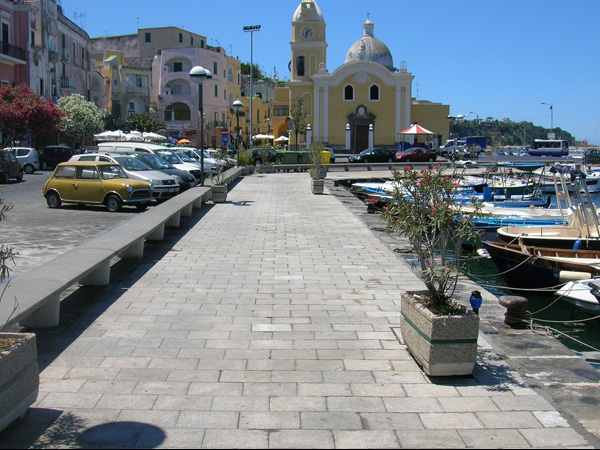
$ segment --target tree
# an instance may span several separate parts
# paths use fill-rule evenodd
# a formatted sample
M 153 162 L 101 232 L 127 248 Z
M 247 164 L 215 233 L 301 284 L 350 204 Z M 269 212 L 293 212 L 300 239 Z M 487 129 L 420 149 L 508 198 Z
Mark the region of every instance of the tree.
M 10 146 L 14 145 L 14 140 L 24 140 L 27 134 L 31 134 L 31 140 L 34 147 L 36 139 L 41 135 L 53 133 L 58 130 L 64 115 L 49 99 L 44 99 L 37 94 L 33 93 L 25 83 L 16 85 L 7 85 L 0 87 L 0 129 L 4 133 L 4 137 Z
M 306 128 L 306 115 L 303 110 L 303 102 L 301 97 L 296 97 L 292 99 L 292 104 L 290 114 L 291 119 L 288 124 L 290 131 L 293 131 L 295 136 L 296 149 L 298 150 L 299 140 L 298 142 L 298 137 L 300 133 L 304 133 Z
M 124 120 L 120 119 L 115 120 L 115 125 L 118 125 L 116 129 L 123 129 L 123 124 L 129 124 L 129 129 L 142 132 L 157 132 L 160 130 L 165 128 L 165 124 L 160 122 L 147 114 L 133 114 Z
M 81 94 L 74 94 L 67 97 L 63 97 L 58 100 L 58 107 L 65 113 L 65 117 L 62 122 L 61 126 L 61 130 L 73 144 L 83 147 L 86 141 L 92 141 L 94 134 L 102 132 L 103 120 L 105 111 L 97 107 L 93 102 L 88 102 Z

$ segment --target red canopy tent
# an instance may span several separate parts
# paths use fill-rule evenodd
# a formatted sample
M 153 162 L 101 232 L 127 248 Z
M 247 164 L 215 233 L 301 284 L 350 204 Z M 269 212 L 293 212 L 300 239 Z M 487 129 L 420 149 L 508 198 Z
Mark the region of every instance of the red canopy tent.
M 404 136 L 409 135 L 415 136 L 418 135 L 432 136 L 434 133 L 422 127 L 416 123 L 414 123 L 408 128 L 398 133 L 404 135 Z M 413 144 L 414 142 L 414 136 L 413 138 Z
M 415 123 L 416 124 L 413 124 L 408 128 L 403 131 L 402 131 L 397 134 L 412 135 L 433 135 L 434 133 Z

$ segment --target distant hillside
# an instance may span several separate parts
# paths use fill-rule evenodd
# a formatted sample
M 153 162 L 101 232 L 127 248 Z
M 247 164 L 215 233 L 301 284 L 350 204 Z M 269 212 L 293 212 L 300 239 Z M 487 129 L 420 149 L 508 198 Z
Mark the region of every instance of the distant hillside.
M 457 137 L 482 135 L 486 137 L 489 146 L 495 147 L 508 146 L 522 146 L 531 145 L 535 139 L 546 139 L 550 130 L 541 126 L 537 126 L 530 122 L 519 122 L 492 120 L 461 120 L 451 124 L 451 134 Z M 578 145 L 573 136 L 560 128 L 554 128 L 553 131 L 557 139 L 564 139 L 568 140 L 570 145 Z

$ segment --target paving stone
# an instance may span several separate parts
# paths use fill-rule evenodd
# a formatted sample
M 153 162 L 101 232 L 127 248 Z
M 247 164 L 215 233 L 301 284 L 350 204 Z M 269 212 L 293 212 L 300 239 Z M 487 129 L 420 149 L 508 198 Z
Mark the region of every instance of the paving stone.
M 269 448 L 284 448 L 307 449 L 331 449 L 336 448 L 334 441 L 333 431 L 325 430 L 278 430 L 269 432 Z
M 335 430 L 334 435 L 336 444 L 336 448 L 345 448 L 354 449 L 358 448 L 365 449 L 394 448 L 399 448 L 399 443 L 396 434 L 391 430 L 363 430 L 355 431 Z

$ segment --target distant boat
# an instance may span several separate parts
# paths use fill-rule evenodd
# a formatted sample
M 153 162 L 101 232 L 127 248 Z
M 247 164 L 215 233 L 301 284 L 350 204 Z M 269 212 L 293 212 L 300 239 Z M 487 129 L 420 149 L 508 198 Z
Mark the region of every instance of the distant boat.
M 567 282 L 563 287 L 556 291 L 555 296 L 573 305 L 578 309 L 586 313 L 596 316 L 600 315 L 600 279 L 593 278 L 595 279 L 587 279 Z
M 556 169 L 554 182 L 558 208 L 563 209 L 567 214 L 567 220 L 564 225 L 534 226 L 523 226 L 511 225 L 502 227 L 497 230 L 498 240 L 503 242 L 512 243 L 519 241 L 528 246 L 539 246 L 566 249 L 579 249 L 600 250 L 600 224 L 598 214 L 586 185 L 583 181 L 583 175 L 580 171 L 560 167 Z M 580 187 L 569 191 L 569 183 Z M 566 207 L 561 206 L 566 202 Z

